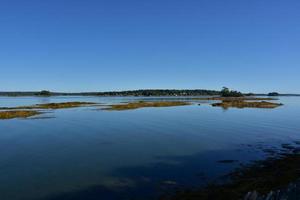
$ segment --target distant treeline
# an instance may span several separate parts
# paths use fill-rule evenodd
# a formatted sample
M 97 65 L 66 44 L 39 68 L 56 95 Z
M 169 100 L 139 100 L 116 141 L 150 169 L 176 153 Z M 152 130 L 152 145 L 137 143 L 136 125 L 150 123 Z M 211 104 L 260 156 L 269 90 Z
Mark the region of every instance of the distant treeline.
M 139 90 L 121 91 L 103 92 L 97 93 L 97 95 L 104 96 L 190 96 L 209 95 L 220 95 L 220 91 L 210 90 L 197 89 L 195 90 L 184 90 L 166 89 L 167 90 L 159 89 L 150 89 L 146 90 Z
M 0 92 L 0 96 L 201 96 L 205 95 L 209 96 L 213 95 L 232 96 L 242 96 L 240 95 L 252 96 L 256 95 L 259 96 L 263 96 L 267 95 L 274 96 L 300 96 L 300 95 L 296 94 L 279 94 L 274 92 L 267 94 L 260 94 L 248 93 L 243 94 L 239 92 L 235 91 L 228 91 L 224 89 L 220 91 L 214 90 L 196 89 L 190 90 L 192 89 L 177 90 L 179 89 L 144 89 L 138 90 L 120 91 L 98 92 L 92 92 L 70 93 L 52 92 L 45 90 L 41 91 L 19 92 Z M 224 95 L 224 91 L 227 95 Z
M 71 93 L 64 93 L 44 91 L 36 92 L 0 92 L 0 96 L 48 96 L 52 95 L 54 96 L 58 95 L 67 96 L 72 96 L 76 95 L 81 96 L 190 96 L 211 95 L 220 95 L 220 91 L 210 90 L 197 89 L 193 90 L 185 90 L 165 89 L 148 89 L 144 90 L 138 90 L 120 91 L 98 92 L 93 92 Z

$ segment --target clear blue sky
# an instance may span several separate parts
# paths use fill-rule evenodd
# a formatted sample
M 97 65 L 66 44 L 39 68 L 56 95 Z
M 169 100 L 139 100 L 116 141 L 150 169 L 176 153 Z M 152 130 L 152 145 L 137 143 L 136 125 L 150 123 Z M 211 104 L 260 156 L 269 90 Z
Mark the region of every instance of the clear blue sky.
M 147 88 L 196 88 L 219 89 L 224 85 L 242 91 L 265 92 L 274 91 L 300 93 L 300 0 L 294 0 L 17 0 L 0 0 L 0 91 L 22 91 L 47 89 L 53 91 L 99 91 Z

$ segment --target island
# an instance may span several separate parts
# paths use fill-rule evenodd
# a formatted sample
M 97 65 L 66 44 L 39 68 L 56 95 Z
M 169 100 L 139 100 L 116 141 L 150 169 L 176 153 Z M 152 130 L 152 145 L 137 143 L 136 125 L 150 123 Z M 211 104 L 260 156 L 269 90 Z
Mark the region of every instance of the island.
M 136 90 L 114 91 L 90 92 L 53 92 L 48 90 L 36 91 L 23 92 L 13 91 L 9 92 L 0 91 L 0 96 L 15 96 L 13 97 L 22 96 L 35 96 L 39 97 L 60 96 L 148 96 L 154 96 L 152 97 L 159 96 L 221 96 L 228 97 L 251 96 L 300 96 L 300 94 L 280 94 L 276 92 L 266 93 L 251 93 L 253 92 L 243 93 L 235 90 L 231 90 L 227 87 L 223 87 L 222 90 L 195 89 L 140 89 Z
M 221 93 L 221 96 L 215 97 L 200 98 L 196 98 L 196 99 L 203 100 L 214 100 L 221 101 L 221 102 L 214 103 L 210 105 L 217 107 L 221 107 L 225 109 L 227 109 L 231 107 L 240 108 L 274 108 L 284 105 L 280 103 L 277 103 L 269 102 L 266 100 L 279 100 L 274 98 L 268 97 L 259 97 L 247 96 L 238 91 L 232 90 L 226 87 L 223 87 L 223 88 L 220 93 Z M 268 95 L 271 96 L 277 96 L 275 95 Z

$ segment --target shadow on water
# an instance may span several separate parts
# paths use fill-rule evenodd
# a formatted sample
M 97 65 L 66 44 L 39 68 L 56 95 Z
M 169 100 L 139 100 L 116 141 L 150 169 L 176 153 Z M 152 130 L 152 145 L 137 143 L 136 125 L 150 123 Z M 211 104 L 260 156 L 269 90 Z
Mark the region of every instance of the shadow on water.
M 40 199 L 41 200 L 98 200 L 103 199 L 108 200 L 127 199 L 131 199 L 129 198 L 124 198 L 124 192 L 120 191 L 114 191 L 107 188 L 99 185 L 100 186 L 92 186 L 88 188 L 85 189 L 72 192 L 68 192 L 56 195 L 55 195 Z
M 146 166 L 125 167 L 114 170 L 110 175 L 115 181 L 105 185 L 101 184 L 82 189 L 77 190 L 54 195 L 43 198 L 38 200 L 97 200 L 101 199 L 110 200 L 142 200 L 159 199 L 160 196 L 173 194 L 172 193 L 179 189 L 203 186 L 213 181 L 223 181 L 221 177 L 241 164 L 249 161 L 263 158 L 264 154 L 263 152 L 258 153 L 252 150 L 252 155 L 248 156 L 246 161 L 243 152 L 245 152 L 238 149 L 220 152 L 218 151 L 209 152 L 185 156 L 161 156 L 157 157 L 157 162 Z M 218 162 L 221 160 L 238 160 L 238 162 Z

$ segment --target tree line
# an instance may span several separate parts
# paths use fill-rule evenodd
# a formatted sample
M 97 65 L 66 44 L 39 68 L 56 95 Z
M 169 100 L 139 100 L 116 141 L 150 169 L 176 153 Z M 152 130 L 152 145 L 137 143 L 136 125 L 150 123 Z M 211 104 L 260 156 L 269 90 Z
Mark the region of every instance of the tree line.
M 43 90 L 39 92 L 0 92 L 1 97 L 2 96 L 49 96 L 53 95 L 72 96 L 76 95 L 83 96 L 190 96 L 211 95 L 220 95 L 220 91 L 212 90 L 196 89 L 192 90 L 188 90 L 166 89 L 142 89 L 140 90 L 116 91 L 100 92 L 89 92 L 73 93 L 69 93 L 51 92 L 47 90 Z
M 220 91 L 215 90 L 197 89 L 143 89 L 137 90 L 119 91 L 97 92 L 86 92 L 72 93 L 52 92 L 47 90 L 43 90 L 38 92 L 33 91 L 31 92 L 0 92 L 0 96 L 208 96 L 219 95 L 225 97 L 239 97 L 244 96 L 261 95 L 265 95 L 274 96 L 283 95 L 276 92 L 273 92 L 266 94 L 243 93 L 235 90 L 232 90 L 224 86 Z M 284 96 L 295 95 L 293 94 L 286 94 Z

